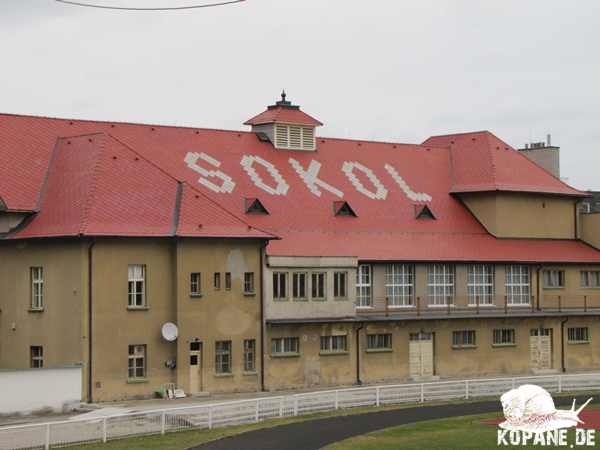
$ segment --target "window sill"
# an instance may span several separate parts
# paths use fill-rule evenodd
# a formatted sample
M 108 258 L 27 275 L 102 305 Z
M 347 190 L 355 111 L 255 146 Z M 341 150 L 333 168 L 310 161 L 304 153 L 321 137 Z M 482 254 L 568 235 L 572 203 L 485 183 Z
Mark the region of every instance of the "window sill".
M 290 300 L 286 298 L 273 298 L 273 302 L 286 302 Z
M 366 353 L 384 353 L 393 352 L 393 349 L 391 348 L 367 348 L 366 351 Z
M 244 296 L 255 296 L 256 294 L 257 293 L 251 292 L 244 292 Z
M 583 290 L 596 290 L 600 289 L 600 286 L 581 286 L 580 289 Z
M 257 376 L 258 374 L 257 372 L 253 371 L 245 371 L 244 373 L 243 371 L 243 376 Z
M 312 301 L 325 301 L 328 299 L 326 298 L 312 298 Z
M 270 354 L 271 358 L 284 358 L 295 357 L 299 357 L 302 355 L 299 353 L 293 352 L 290 352 L 286 353 L 274 353 Z
M 568 339 L 567 344 L 572 345 L 587 344 L 591 343 L 588 341 L 573 341 L 569 340 Z
M 149 308 L 145 306 L 128 306 L 127 309 L 129 311 L 147 311 Z
M 320 350 L 319 355 L 324 356 L 343 355 L 345 355 L 349 354 L 349 351 L 345 350 L 332 350 L 328 351 L 321 351 Z
M 138 378 L 128 378 L 127 380 L 127 384 L 144 383 L 148 383 L 149 381 L 149 379 L 144 377 L 140 377 Z
M 346 297 L 335 298 L 334 296 L 334 301 L 347 301 L 350 299 Z
M 492 347 L 516 347 L 516 343 L 494 343 L 493 342 Z
M 308 301 L 308 298 L 294 298 L 293 301 L 306 302 Z
M 218 378 L 223 378 L 232 377 L 235 375 L 232 373 L 218 373 L 213 375 L 215 376 L 213 377 Z
M 28 312 L 35 313 L 39 313 L 44 312 L 44 308 L 42 307 L 40 308 L 30 308 L 29 307 Z
M 190 296 L 190 298 L 199 298 L 203 297 L 203 294 L 201 293 L 191 293 Z
M 565 286 L 543 286 L 543 289 L 546 290 L 565 290 Z
M 477 349 L 477 345 L 466 344 L 464 345 L 452 345 L 452 348 L 455 349 Z

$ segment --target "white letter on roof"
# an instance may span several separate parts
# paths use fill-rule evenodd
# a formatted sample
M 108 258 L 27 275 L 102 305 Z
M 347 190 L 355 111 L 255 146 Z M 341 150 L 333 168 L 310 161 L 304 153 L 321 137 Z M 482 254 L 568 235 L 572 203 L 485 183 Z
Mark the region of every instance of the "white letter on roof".
M 207 162 L 218 168 L 221 164 L 220 162 L 203 153 L 196 153 L 188 152 L 184 160 L 190 168 L 205 177 L 217 177 L 223 180 L 221 187 L 201 177 L 198 181 L 200 183 L 212 190 L 216 192 L 224 192 L 231 193 L 236 185 L 231 178 L 220 171 L 207 170 L 197 165 L 198 159 L 202 159 Z
M 286 195 L 287 191 L 289 187 L 277 170 L 271 163 L 257 156 L 244 156 L 240 163 L 244 168 L 256 186 L 261 188 L 267 192 L 274 195 Z M 265 167 L 278 185 L 275 189 L 265 184 L 258 174 L 253 168 L 252 166 L 255 161 Z
M 387 195 L 387 191 L 371 170 L 354 161 L 354 163 L 344 162 L 342 169 L 358 191 L 373 199 L 385 199 Z M 364 187 L 358 179 L 353 173 L 354 168 L 358 169 L 364 172 L 377 189 L 376 193 L 373 193 L 364 188 Z
M 318 196 L 321 196 L 321 192 L 316 185 L 320 186 L 325 189 L 338 196 L 339 197 L 343 197 L 343 193 L 322 181 L 317 178 L 318 173 L 322 165 L 313 159 L 308 168 L 308 170 L 304 171 L 301 165 L 297 161 L 290 157 L 289 161 L 293 167 L 311 191 L 313 193 Z
M 416 193 L 411 190 L 403 179 L 399 175 L 393 167 L 387 164 L 386 163 L 385 167 L 394 179 L 409 198 L 416 201 L 431 201 L 432 197 L 424 193 Z

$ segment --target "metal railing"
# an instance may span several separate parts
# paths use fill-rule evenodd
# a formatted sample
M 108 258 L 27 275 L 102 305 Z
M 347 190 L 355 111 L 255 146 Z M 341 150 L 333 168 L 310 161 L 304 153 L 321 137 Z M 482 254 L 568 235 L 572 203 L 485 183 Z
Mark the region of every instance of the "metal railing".
M 354 388 L 264 398 L 217 404 L 176 408 L 95 418 L 0 428 L 0 450 L 25 449 L 46 449 L 97 442 L 105 442 L 134 436 L 153 435 L 192 429 L 206 429 L 257 422 L 265 420 L 348 408 L 471 398 L 500 396 L 510 390 L 525 384 L 535 384 L 553 393 L 599 390 L 600 386 L 600 374 L 577 374 L 494 379 L 468 380 Z
M 501 313 L 514 315 L 533 314 L 544 312 L 587 312 L 600 310 L 600 296 L 592 296 L 547 295 L 543 296 L 528 296 L 522 297 L 500 296 L 478 296 L 460 297 L 456 296 L 438 297 L 413 297 L 396 297 L 392 296 L 380 297 L 363 297 L 357 300 L 356 314 L 361 315 L 375 314 L 419 316 L 424 315 L 480 314 Z

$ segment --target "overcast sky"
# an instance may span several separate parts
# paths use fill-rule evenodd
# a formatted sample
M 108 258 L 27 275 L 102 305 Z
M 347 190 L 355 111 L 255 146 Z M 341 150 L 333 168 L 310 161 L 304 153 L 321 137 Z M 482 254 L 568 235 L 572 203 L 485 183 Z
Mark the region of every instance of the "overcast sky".
M 551 133 L 553 144 L 561 147 L 561 173 L 575 188 L 600 190 L 600 0 L 252 0 L 218 7 L 172 11 L 118 11 L 74 6 L 50 0 L 0 0 L 0 112 L 6 113 L 242 130 L 244 122 L 280 99 L 282 88 L 303 111 L 324 123 L 317 131 L 319 136 L 420 144 L 431 135 L 488 130 L 516 149 L 529 142 L 542 142 Z M 143 7 L 187 6 L 215 3 L 220 0 L 73 0 L 96 5 Z

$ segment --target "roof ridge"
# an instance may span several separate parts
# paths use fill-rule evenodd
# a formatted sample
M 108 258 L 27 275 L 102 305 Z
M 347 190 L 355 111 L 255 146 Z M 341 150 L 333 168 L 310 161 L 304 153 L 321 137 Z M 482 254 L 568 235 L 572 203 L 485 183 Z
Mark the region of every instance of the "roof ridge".
M 95 161 L 93 172 L 92 181 L 86 202 L 86 205 L 84 209 L 83 217 L 79 232 L 80 235 L 84 235 L 88 223 L 89 217 L 89 213 L 91 209 L 94 198 L 94 193 L 97 187 L 97 183 L 98 175 L 103 154 L 106 148 L 106 138 L 107 134 L 103 132 L 99 133 L 92 133 L 102 135 L 102 141 L 98 149 L 96 163 Z
M 489 130 L 482 130 L 478 131 L 464 132 L 455 133 L 451 133 L 439 135 L 433 135 L 426 139 L 426 141 L 429 139 L 433 138 L 437 138 L 455 136 L 462 136 L 475 134 L 490 133 Z
M 492 174 L 493 184 L 496 190 L 499 190 L 499 184 L 497 179 L 496 168 L 496 162 L 495 156 L 491 150 L 490 133 L 486 133 L 484 138 L 486 142 L 486 145 L 489 158 L 491 166 Z

